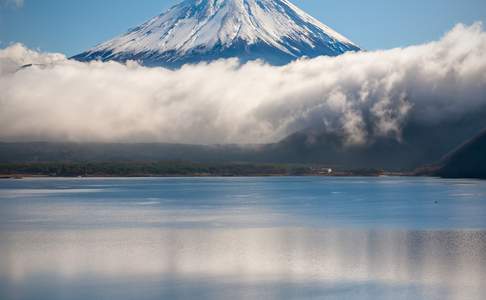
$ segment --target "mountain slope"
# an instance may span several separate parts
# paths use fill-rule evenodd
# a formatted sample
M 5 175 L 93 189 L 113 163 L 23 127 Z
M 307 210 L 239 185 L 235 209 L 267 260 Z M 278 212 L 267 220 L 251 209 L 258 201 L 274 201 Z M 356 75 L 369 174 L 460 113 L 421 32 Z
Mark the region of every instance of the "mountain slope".
M 448 178 L 477 178 L 486 179 L 486 130 L 479 135 L 466 143 L 445 157 L 442 162 L 441 166 L 436 175 Z
M 359 51 L 359 47 L 346 38 L 307 14 L 287 0 L 185 0 L 162 14 L 116 38 L 110 40 L 74 57 L 82 62 L 99 59 L 104 61 L 111 60 L 120 61 L 137 60 L 148 66 L 159 66 L 178 67 L 186 63 L 194 63 L 222 58 L 237 57 L 243 62 L 256 59 L 261 59 L 273 65 L 282 65 L 303 56 L 313 57 L 323 55 L 336 56 L 348 51 Z

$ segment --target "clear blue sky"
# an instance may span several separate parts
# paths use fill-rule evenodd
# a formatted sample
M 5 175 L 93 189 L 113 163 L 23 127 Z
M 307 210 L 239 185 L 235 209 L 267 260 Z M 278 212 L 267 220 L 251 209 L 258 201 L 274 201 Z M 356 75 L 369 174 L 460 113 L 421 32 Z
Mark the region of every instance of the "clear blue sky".
M 178 1 L 174 0 L 23 0 L 22 7 L 16 7 L 13 3 L 17 0 L 0 0 L 0 47 L 4 47 L 12 42 L 21 42 L 32 48 L 38 48 L 42 50 L 60 52 L 70 55 L 76 54 L 102 41 L 125 32 L 127 30 L 162 12 Z M 321 0 L 294 0 L 293 2 L 312 15 L 352 40 L 363 48 L 370 50 L 405 46 L 435 40 L 459 22 L 470 24 L 477 20 L 486 23 L 486 0 Z

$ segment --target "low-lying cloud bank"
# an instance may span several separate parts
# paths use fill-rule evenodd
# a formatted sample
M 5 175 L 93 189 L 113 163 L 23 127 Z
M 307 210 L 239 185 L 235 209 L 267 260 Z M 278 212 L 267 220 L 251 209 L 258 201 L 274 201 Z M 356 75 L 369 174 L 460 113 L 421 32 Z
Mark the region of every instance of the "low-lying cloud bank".
M 410 121 L 432 125 L 455 119 L 486 108 L 486 36 L 481 23 L 470 26 L 458 25 L 439 41 L 402 49 L 346 54 L 337 58 L 325 57 L 298 61 L 283 67 L 274 67 L 256 61 L 240 66 L 236 60 L 224 60 L 172 70 L 161 68 L 146 68 L 135 63 L 97 62 L 83 63 L 66 59 L 63 55 L 34 51 L 17 44 L 0 51 L 0 141 L 22 140 L 130 142 L 172 142 L 208 144 L 215 143 L 260 143 L 276 141 L 293 132 L 308 128 L 317 128 L 342 134 L 349 144 L 361 144 L 386 135 L 400 140 L 402 128 Z

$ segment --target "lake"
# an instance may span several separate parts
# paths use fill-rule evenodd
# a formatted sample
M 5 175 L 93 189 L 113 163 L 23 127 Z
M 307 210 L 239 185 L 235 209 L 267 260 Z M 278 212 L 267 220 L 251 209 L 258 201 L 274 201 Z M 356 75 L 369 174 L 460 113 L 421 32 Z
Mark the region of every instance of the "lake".
M 105 178 L 0 180 L 0 299 L 267 299 L 486 299 L 486 181 L 388 177 L 371 178 L 295 177 L 259 178 Z

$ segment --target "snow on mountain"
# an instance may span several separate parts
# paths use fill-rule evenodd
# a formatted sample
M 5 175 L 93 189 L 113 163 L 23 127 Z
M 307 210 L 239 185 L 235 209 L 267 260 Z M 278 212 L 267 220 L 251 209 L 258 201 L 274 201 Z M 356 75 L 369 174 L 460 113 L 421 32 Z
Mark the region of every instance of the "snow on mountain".
M 185 0 L 162 14 L 120 36 L 99 45 L 73 58 L 81 61 L 100 60 L 112 60 L 118 61 L 137 60 L 148 66 L 178 67 L 186 63 L 194 63 L 222 58 L 237 57 L 243 62 L 260 59 L 274 65 L 282 65 L 303 56 L 313 57 L 323 55 L 336 56 L 348 51 L 357 51 L 361 49 L 351 41 L 309 15 L 287 0 Z

